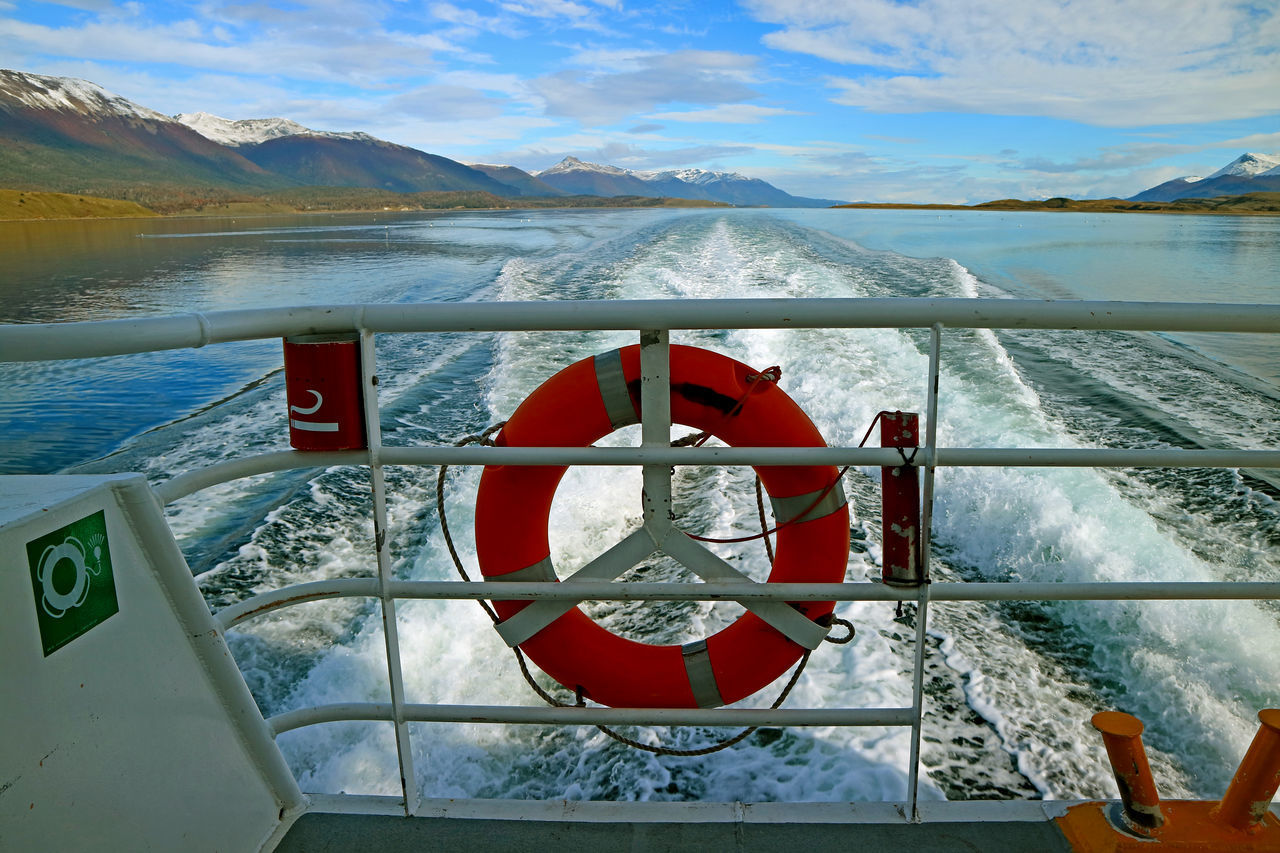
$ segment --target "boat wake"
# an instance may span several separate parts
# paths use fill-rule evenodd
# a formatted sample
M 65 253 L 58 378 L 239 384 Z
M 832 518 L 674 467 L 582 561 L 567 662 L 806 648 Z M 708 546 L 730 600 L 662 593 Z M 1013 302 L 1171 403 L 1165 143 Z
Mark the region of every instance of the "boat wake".
M 1280 640 L 1276 609 L 1251 603 L 1072 602 L 1052 604 L 938 603 L 931 608 L 922 796 L 938 798 L 1109 797 L 1115 783 L 1086 723 L 1094 711 L 1117 706 L 1148 721 L 1148 749 L 1165 797 L 1217 796 L 1252 735 L 1256 709 L 1273 704 L 1280 665 L 1270 652 Z M 1244 473 L 957 468 L 938 471 L 933 575 L 940 580 L 1106 581 L 1274 578 L 1280 515 L 1269 487 Z M 944 333 L 938 433 L 940 446 L 1149 447 L 1217 442 L 1240 447 L 1274 446 L 1280 403 L 1226 374 L 1199 368 L 1193 355 L 1139 335 L 955 331 Z M 639 800 L 904 800 L 909 736 L 897 728 L 764 730 L 709 758 L 658 756 L 625 748 L 593 729 L 412 724 L 419 786 L 427 796 Z M 468 297 L 490 300 L 971 296 L 994 289 L 954 261 L 873 251 L 796 221 L 739 211 L 727 216 L 641 217 L 624 233 L 572 226 L 508 259 Z M 367 485 L 358 469 L 277 474 L 217 487 L 173 506 L 169 514 L 208 599 L 218 607 L 288 582 L 373 574 Z M 589 355 L 635 342 L 634 331 L 385 337 L 378 345 L 386 444 L 448 444 L 504 418 L 554 371 Z M 674 331 L 672 342 L 706 347 L 756 366 L 783 365 L 782 385 L 834 445 L 856 445 L 879 410 L 923 410 L 929 336 L 920 330 Z M 388 702 L 383 640 L 372 603 L 345 600 L 312 603 L 242 625 L 231 636 L 233 651 L 265 713 L 337 701 Z M 536 704 L 485 614 L 472 602 L 402 602 L 398 614 L 408 702 Z M 787 703 L 795 708 L 908 706 L 914 611 L 880 603 L 846 603 L 836 613 L 859 628 L 854 643 L 819 648 Z M 559 487 L 552 515 L 552 558 L 563 577 L 640 524 L 640 472 L 583 466 L 571 470 Z M 280 741 L 305 790 L 395 794 L 399 791 L 390 726 L 342 723 L 294 731 Z M 280 449 L 283 383 L 275 376 L 178 429 L 146 473 L 156 479 L 249 450 Z M 450 580 L 454 571 L 436 520 L 434 469 L 388 469 L 393 556 L 399 577 Z M 679 470 L 674 483 L 680 526 L 716 537 L 754 533 L 757 513 L 749 469 Z M 736 604 L 588 605 L 592 615 L 635 639 L 666 643 L 704 637 L 738 616 Z M 878 469 L 853 469 L 845 476 L 853 517 L 851 582 L 880 576 Z M 463 562 L 477 575 L 472 529 L 478 470 L 453 469 L 449 477 L 446 506 Z M 707 746 L 732 733 L 717 729 L 652 727 L 627 730 L 637 740 L 685 749 Z M 765 550 L 757 542 L 714 547 L 753 578 L 769 573 Z M 682 575 L 672 563 L 655 558 L 632 575 L 655 580 Z M 767 707 L 786 677 L 742 704 Z M 611 435 L 604 443 L 635 443 L 635 428 Z

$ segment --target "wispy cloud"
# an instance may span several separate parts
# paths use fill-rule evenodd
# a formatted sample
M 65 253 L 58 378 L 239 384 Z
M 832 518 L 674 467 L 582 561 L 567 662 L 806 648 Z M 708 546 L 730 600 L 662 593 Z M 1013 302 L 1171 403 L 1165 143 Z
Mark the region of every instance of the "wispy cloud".
M 458 6 L 452 3 L 434 3 L 428 9 L 431 18 L 453 26 L 452 32 L 461 37 L 473 36 L 483 32 L 499 33 L 512 37 L 519 37 L 523 35 L 510 15 L 486 15 L 471 9 Z
M 533 80 L 532 87 L 545 100 L 547 114 L 572 118 L 588 126 L 609 124 L 638 113 L 645 113 L 660 106 L 679 104 L 719 106 L 728 103 L 739 103 L 756 97 L 757 92 L 743 82 L 758 62 L 755 57 L 723 52 L 697 51 L 679 51 L 629 57 L 627 61 L 634 65 L 634 70 L 601 72 L 565 70 Z
M 102 61 L 164 64 L 179 68 L 348 83 L 376 84 L 433 68 L 435 53 L 452 47 L 434 34 L 397 32 L 383 28 L 365 14 L 343 15 L 312 3 L 306 17 L 295 15 L 281 17 L 277 11 L 223 7 L 210 8 L 208 17 L 162 22 L 105 17 L 74 25 L 50 26 L 9 19 L 0 20 L 0 40 L 14 49 L 36 55 L 71 56 Z
M 421 86 L 390 98 L 384 105 L 399 114 L 429 123 L 464 121 L 496 118 L 504 113 L 504 105 L 501 100 L 490 98 L 474 88 L 446 85 Z
M 680 148 L 648 148 L 622 143 L 611 143 L 597 148 L 580 150 L 577 155 L 582 159 L 617 165 L 635 170 L 659 170 L 683 167 L 692 164 L 706 164 L 747 153 L 751 150 L 748 146 L 728 145 L 699 145 Z
M 1027 3 L 1023 0 L 976 0 L 962 4 L 936 0 L 903 5 L 889 0 L 843 0 L 803 7 L 785 0 L 748 0 L 747 4 L 761 20 L 781 26 L 764 38 L 775 49 L 807 54 L 860 70 L 850 76 L 833 75 L 826 82 L 836 90 L 835 103 L 880 112 L 943 112 L 1051 116 L 1106 126 L 1133 126 L 1210 121 L 1266 115 L 1280 110 L 1275 49 L 1280 42 L 1280 9 L 1273 4 L 1245 4 L 1227 0 L 1067 0 Z
M 602 163 L 639 171 L 671 169 L 697 165 L 707 169 L 755 151 L 753 147 L 729 143 L 670 147 L 666 145 L 647 146 L 592 133 L 580 133 L 546 139 L 544 144 L 525 149 L 495 152 L 495 156 L 533 171 L 545 169 L 569 155 L 588 162 Z
M 613 0 L 594 0 L 590 3 L 573 2 L 575 0 L 508 0 L 499 4 L 501 8 L 506 13 L 540 20 L 551 23 L 589 30 L 604 31 L 608 29 L 599 18 L 599 8 L 618 10 L 622 4 Z
M 750 104 L 724 104 L 712 108 L 679 112 L 668 112 L 652 114 L 649 119 L 694 123 L 757 124 L 775 116 L 796 115 L 804 114 L 798 111 L 774 107 L 768 107 Z

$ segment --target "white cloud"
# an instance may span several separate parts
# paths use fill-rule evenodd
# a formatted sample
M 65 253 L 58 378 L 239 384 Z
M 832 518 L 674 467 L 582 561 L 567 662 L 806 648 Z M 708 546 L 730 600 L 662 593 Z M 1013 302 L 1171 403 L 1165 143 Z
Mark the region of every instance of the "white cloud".
M 555 122 L 541 117 L 502 115 L 487 119 L 475 119 L 462 122 L 442 122 L 436 123 L 416 122 L 409 118 L 383 120 L 377 124 L 362 124 L 361 127 L 376 136 L 425 151 L 459 160 L 468 160 L 472 162 L 503 162 L 488 156 L 476 160 L 475 152 L 492 150 L 496 142 L 510 143 L 526 138 L 532 133 L 554 127 Z
M 435 19 L 453 26 L 447 33 L 450 38 L 463 39 L 472 38 L 481 33 L 490 33 L 499 34 L 509 38 L 523 38 L 524 34 L 512 16 L 508 15 L 483 15 L 472 9 L 460 7 L 451 3 L 437 3 L 430 6 L 429 13 Z
M 514 99 L 529 97 L 530 90 L 526 81 L 517 74 L 482 72 L 462 70 L 458 71 L 443 71 L 432 78 L 439 83 L 467 87 L 490 92 L 497 92 Z
M 616 139 L 610 134 L 581 133 L 542 139 L 536 144 L 513 150 L 491 152 L 483 162 L 500 162 L 513 164 L 532 172 L 548 168 L 568 155 L 587 161 L 641 171 L 658 170 L 695 166 L 718 170 L 732 170 L 731 161 L 755 153 L 754 147 L 729 142 L 673 146 L 663 144 L 659 139 L 654 146 L 639 146 L 630 141 Z
M 753 149 L 748 146 L 725 144 L 696 145 L 677 148 L 645 148 L 624 142 L 611 142 L 591 148 L 573 150 L 574 155 L 589 162 L 603 163 L 640 171 L 667 169 L 694 166 L 704 166 L 724 159 L 751 153 Z
M 519 0 L 519 2 L 505 2 L 500 5 L 503 10 L 517 14 L 540 18 L 566 18 L 572 20 L 583 19 L 591 14 L 591 10 L 588 6 L 568 0 Z
M 1272 132 L 1270 133 L 1258 133 L 1236 138 L 1213 144 L 1212 147 L 1233 149 L 1243 151 L 1280 152 L 1280 132 Z
M 395 32 L 381 27 L 373 18 L 375 10 L 364 6 L 336 9 L 313 2 L 304 12 L 284 12 L 264 6 L 220 6 L 209 8 L 207 18 L 160 23 L 139 19 L 106 16 L 72 26 L 54 27 L 0 18 L 0 40 L 7 52 L 79 58 L 88 61 L 168 64 L 182 68 L 288 78 L 377 85 L 435 67 L 435 53 L 458 49 L 436 35 Z
M 105 12 L 111 10 L 115 4 L 113 0 L 54 0 L 53 4 L 56 5 L 91 11 L 100 11 Z
M 434 3 L 428 10 L 433 17 L 446 22 L 476 29 L 486 29 L 496 24 L 500 19 L 494 17 L 483 16 L 471 9 L 462 8 L 450 3 Z
M 838 103 L 874 111 L 904 113 L 933 111 L 1050 116 L 1109 126 L 1193 123 L 1266 115 L 1280 111 L 1275 48 L 1280 42 L 1280 10 L 1273 4 L 1242 4 L 1227 0 L 1063 0 L 1029 3 L 1024 0 L 976 0 L 964 3 L 930 0 L 908 5 L 885 0 L 835 0 L 817 5 L 778 0 L 747 0 L 758 18 L 782 27 L 764 38 L 768 46 L 867 69 L 851 76 L 831 77 Z
M 594 0 L 590 5 L 572 0 L 508 0 L 500 4 L 501 10 L 508 14 L 540 21 L 542 25 L 551 27 L 567 25 L 572 28 L 596 31 L 603 33 L 610 30 L 602 21 L 600 11 L 601 7 L 614 11 L 622 11 L 621 0 Z
M 388 99 L 383 106 L 387 110 L 410 117 L 422 122 L 433 123 L 491 119 L 503 114 L 504 102 L 486 96 L 478 90 L 464 86 L 444 85 L 431 85 L 416 88 Z
M 727 52 L 680 51 L 675 53 L 647 54 L 631 57 L 635 69 L 615 72 L 563 71 L 533 80 L 531 86 L 544 99 L 547 114 L 573 118 L 589 126 L 603 125 L 668 104 L 719 105 L 747 101 L 758 94 L 745 83 L 755 69 L 756 58 Z
M 587 69 L 595 73 L 639 71 L 645 67 L 645 62 L 662 55 L 663 51 L 653 48 L 640 48 L 632 47 L 620 48 L 578 47 L 563 60 L 565 65 Z
M 802 115 L 803 113 L 787 109 L 746 104 L 725 104 L 708 109 L 660 113 L 650 115 L 645 118 L 656 120 L 697 123 L 757 124 L 771 117 L 786 115 Z
M 1143 144 L 1104 149 L 1098 153 L 1063 162 L 1055 161 L 1040 156 L 1006 161 L 1015 168 L 1046 174 L 1069 174 L 1083 172 L 1110 172 L 1149 166 L 1154 160 L 1183 153 L 1189 150 L 1186 145 L 1159 145 Z

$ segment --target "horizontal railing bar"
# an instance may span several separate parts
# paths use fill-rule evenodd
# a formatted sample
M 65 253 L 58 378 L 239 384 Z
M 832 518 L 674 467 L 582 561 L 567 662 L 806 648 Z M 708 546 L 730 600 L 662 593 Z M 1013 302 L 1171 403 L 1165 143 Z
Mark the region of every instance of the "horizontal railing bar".
M 1064 582 L 932 583 L 930 591 L 930 601 L 1030 601 L 1034 600 L 1051 601 L 1082 600 L 1106 601 L 1117 600 L 1259 600 L 1280 598 L 1280 582 L 1127 582 L 1104 581 L 1100 582 Z
M 339 578 L 298 584 L 259 594 L 218 611 L 214 616 L 224 630 L 250 618 L 294 605 L 336 598 L 355 597 L 377 597 L 381 595 L 379 580 L 373 577 L 363 578 Z M 411 596 L 399 596 L 407 599 Z
M 380 455 L 385 464 L 426 465 L 444 464 L 509 465 L 523 464 L 604 466 L 648 464 L 671 465 L 855 465 L 873 467 L 903 464 L 903 457 L 895 448 L 809 447 L 684 447 L 658 448 L 624 447 L 467 447 L 383 447 Z M 921 448 L 911 461 L 920 466 L 932 463 L 940 467 L 1221 467 L 1280 468 L 1280 451 L 1252 450 L 1041 448 L 939 448 L 931 461 L 929 448 Z
M 388 591 L 394 598 L 408 600 L 582 600 L 739 601 L 915 601 L 919 598 L 916 588 L 895 587 L 873 582 L 827 583 L 763 583 L 717 582 L 695 583 L 664 582 L 558 583 L 476 581 L 392 581 Z M 932 601 L 1171 600 L 1255 600 L 1280 599 L 1280 582 L 1083 582 L 1061 583 L 1029 582 L 935 582 L 930 585 L 929 596 Z M 346 578 L 300 584 L 264 593 L 217 612 L 216 617 L 225 629 L 252 617 L 297 604 L 340 597 L 375 597 L 380 594 L 375 580 L 370 578 Z
M 404 719 L 409 722 L 581 725 L 610 725 L 772 726 L 906 726 L 911 724 L 911 708 L 843 709 L 652 708 L 456 705 L 404 704 Z M 276 735 L 308 725 L 346 721 L 395 721 L 391 703 L 336 703 L 281 713 L 268 719 L 267 724 Z
M 938 323 L 949 328 L 1067 329 L 1153 331 L 1280 332 L 1280 304 L 1183 303 L 896 297 L 890 298 L 678 300 L 611 300 L 331 305 L 233 310 L 163 317 L 46 324 L 15 324 L 0 326 L 0 361 L 28 361 L 92 357 L 203 346 L 211 343 L 358 330 L 399 333 L 432 332 L 758 328 L 928 328 Z
M 280 471 L 343 465 L 366 465 L 370 462 L 368 450 L 345 451 L 278 451 L 237 458 L 180 474 L 166 481 L 152 485 L 163 505 L 209 487 L 247 477 Z
M 481 446 L 383 447 L 379 453 L 383 465 L 576 465 L 613 466 L 650 464 L 667 465 L 852 465 L 874 467 L 901 464 L 902 458 L 897 449 L 832 447 L 494 447 Z M 1280 451 L 1254 450 L 1035 448 L 939 448 L 931 455 L 930 448 L 920 448 L 913 460 L 918 465 L 934 464 L 940 467 L 1160 467 L 1183 468 L 1280 468 Z M 208 487 L 247 476 L 301 468 L 368 464 L 368 451 L 303 452 L 280 451 L 228 461 L 186 473 L 154 487 L 164 504 Z
M 1162 448 L 1155 449 L 1089 448 L 938 448 L 933 464 L 938 467 L 1100 467 L 1130 468 L 1145 467 L 1193 468 L 1280 468 L 1280 451 L 1255 450 Z

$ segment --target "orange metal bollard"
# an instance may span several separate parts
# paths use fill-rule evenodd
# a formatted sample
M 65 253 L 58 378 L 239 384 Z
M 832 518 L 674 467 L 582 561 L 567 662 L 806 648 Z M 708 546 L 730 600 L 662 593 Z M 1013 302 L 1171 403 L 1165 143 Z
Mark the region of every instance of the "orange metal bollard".
M 1144 727 L 1141 721 L 1129 714 L 1115 711 L 1096 713 L 1091 720 L 1092 724 L 1101 734 L 1120 792 L 1124 816 L 1131 829 L 1142 835 L 1149 835 L 1164 823 L 1159 797 L 1141 738 Z
M 1214 820 L 1239 830 L 1248 830 L 1261 822 L 1271 806 L 1271 802 L 1280 784 L 1280 709 L 1264 709 L 1258 715 L 1261 725 L 1220 803 L 1210 813 Z
M 1280 709 L 1267 709 L 1258 714 L 1262 724 L 1221 802 L 1194 800 L 1159 801 L 1141 739 L 1143 724 L 1131 715 L 1112 711 L 1095 714 L 1091 722 L 1102 735 L 1121 793 L 1123 810 L 1108 802 L 1087 802 L 1071 806 L 1055 822 L 1072 849 L 1087 853 L 1147 853 L 1152 850 L 1168 849 L 1201 853 L 1280 853 L 1280 820 L 1270 811 L 1271 799 L 1280 787 Z

